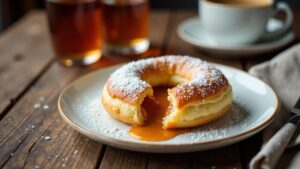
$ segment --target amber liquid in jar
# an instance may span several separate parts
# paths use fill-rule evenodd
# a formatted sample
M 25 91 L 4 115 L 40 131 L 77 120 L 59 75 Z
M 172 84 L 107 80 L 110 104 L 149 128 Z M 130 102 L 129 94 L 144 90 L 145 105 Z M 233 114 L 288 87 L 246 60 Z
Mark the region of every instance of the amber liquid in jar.
M 51 38 L 53 47 L 56 54 L 60 62 L 67 66 L 78 65 L 87 65 L 92 63 L 96 61 L 101 57 L 102 35 L 102 24 L 101 18 L 100 3 L 96 0 L 46 0 L 46 4 L 48 16 L 50 31 Z
M 149 46 L 148 33 L 149 35 L 149 10 L 148 1 L 146 0 L 102 0 L 102 8 L 105 33 L 104 37 L 105 41 L 105 48 L 110 52 L 122 54 L 136 54 L 141 53 L 147 50 Z

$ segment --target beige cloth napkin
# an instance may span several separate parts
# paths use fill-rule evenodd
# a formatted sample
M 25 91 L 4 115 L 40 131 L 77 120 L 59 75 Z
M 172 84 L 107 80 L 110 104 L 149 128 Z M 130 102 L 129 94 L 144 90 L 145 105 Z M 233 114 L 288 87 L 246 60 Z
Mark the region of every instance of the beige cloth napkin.
M 250 169 L 269 169 L 274 168 L 274 166 L 287 146 L 292 147 L 300 143 L 300 137 L 297 131 L 294 135 L 293 139 L 289 142 L 288 141 L 293 135 L 294 131 L 297 130 L 295 126 L 291 124 L 285 125 L 290 116 L 289 112 L 296 102 L 300 95 L 300 43 L 280 54 L 274 58 L 272 60 L 255 66 L 250 69 L 249 73 L 263 80 L 272 86 L 278 94 L 282 104 L 280 112 L 277 115 L 274 120 L 263 132 L 263 147 L 261 151 L 254 157 L 250 163 Z M 294 169 L 295 166 L 299 169 L 300 167 L 293 164 L 285 168 Z M 300 153 L 297 160 L 291 160 L 300 162 Z M 281 127 L 282 129 L 280 132 L 276 133 Z M 293 157 L 297 159 L 297 156 Z

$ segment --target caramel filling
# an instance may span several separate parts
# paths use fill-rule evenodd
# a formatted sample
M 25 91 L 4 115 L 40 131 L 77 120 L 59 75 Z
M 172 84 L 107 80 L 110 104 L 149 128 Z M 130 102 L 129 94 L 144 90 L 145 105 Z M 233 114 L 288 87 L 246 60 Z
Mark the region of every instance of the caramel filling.
M 138 139 L 148 141 L 161 141 L 168 140 L 175 137 L 180 134 L 188 132 L 191 129 L 163 129 L 162 122 L 164 116 L 165 118 L 169 105 L 169 103 L 167 99 L 167 87 L 154 87 L 154 96 L 155 100 L 152 99 L 148 97 L 146 97 L 142 104 L 142 108 L 146 111 L 147 116 L 147 120 L 145 125 L 141 126 L 132 126 L 132 127 L 129 132 L 131 136 Z

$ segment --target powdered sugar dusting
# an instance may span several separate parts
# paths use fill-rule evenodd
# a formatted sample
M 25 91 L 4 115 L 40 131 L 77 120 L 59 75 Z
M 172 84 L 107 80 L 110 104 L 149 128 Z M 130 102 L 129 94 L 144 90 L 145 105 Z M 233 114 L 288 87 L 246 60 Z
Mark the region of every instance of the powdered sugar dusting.
M 139 95 L 139 93 L 143 92 L 147 88 L 152 87 L 147 82 L 143 81 L 141 76 L 147 68 L 151 67 L 157 70 L 161 70 L 160 66 L 164 66 L 167 65 L 169 69 L 173 69 L 174 67 L 177 69 L 182 69 L 194 72 L 192 76 L 192 80 L 186 84 L 182 84 L 177 87 L 179 94 L 182 90 L 186 90 L 187 85 L 190 88 L 201 86 L 210 86 L 212 83 L 220 85 L 224 84 L 224 79 L 222 73 L 213 65 L 199 59 L 187 56 L 164 56 L 162 57 L 152 58 L 136 61 L 125 65 L 119 69 L 114 72 L 111 76 L 109 80 L 109 86 L 113 91 L 117 91 L 117 93 L 121 93 L 130 98 L 136 100 Z M 194 89 L 190 89 L 189 91 L 185 91 L 186 95 L 184 96 L 187 97 L 193 94 Z M 196 91 L 204 94 L 205 90 Z M 176 68 L 177 65 L 180 68 Z
M 72 105 L 72 109 L 76 114 L 78 120 L 86 126 L 90 130 L 94 132 L 103 136 L 121 140 L 125 141 L 144 142 L 144 141 L 135 139 L 129 135 L 129 130 L 131 126 L 118 121 L 112 118 L 103 108 L 99 97 L 95 96 L 96 97 L 84 97 L 76 99 L 76 103 Z M 188 133 L 180 135 L 170 140 L 165 141 L 161 142 L 154 142 L 154 144 L 165 144 L 177 142 L 181 142 L 187 144 L 225 138 L 233 134 L 232 132 L 236 130 L 245 129 L 250 125 L 246 121 L 249 120 L 249 114 L 244 109 L 244 105 L 240 103 L 235 103 L 230 111 L 223 117 L 219 120 L 209 124 L 202 126 L 198 127 L 194 129 Z
M 142 92 L 143 91 L 148 87 L 150 87 L 150 85 L 144 81 L 141 80 L 139 74 L 141 67 L 137 62 L 132 62 L 122 67 L 113 73 L 110 78 L 109 83 L 110 81 L 110 86 L 113 90 L 118 91 L 125 94 L 127 96 L 135 99 L 138 97 L 138 93 Z
M 91 98 L 89 97 L 84 97 L 76 99 L 76 103 L 72 105 L 73 109 L 74 110 L 80 112 L 79 114 L 78 112 L 78 119 L 82 120 L 82 124 L 83 123 L 87 126 L 93 131 L 100 134 L 116 138 L 121 138 L 126 136 L 127 135 L 127 131 L 129 127 L 125 124 L 122 123 L 115 120 L 105 111 L 104 110 L 101 105 L 100 97 Z
M 232 107 L 230 112 L 225 115 L 225 117 L 223 117 L 219 120 L 207 126 L 203 127 L 199 127 L 193 130 L 193 131 L 186 134 L 185 133 L 186 137 L 190 138 L 191 143 L 196 142 L 202 141 L 204 137 L 205 138 L 209 140 L 212 140 L 221 139 L 229 135 L 232 130 L 242 129 L 247 127 L 247 125 L 246 121 L 249 115 L 244 109 L 242 105 L 234 103 Z
M 170 140 L 159 142 L 145 142 L 131 137 L 128 133 L 130 126 L 114 119 L 107 113 L 101 104 L 101 94 L 104 86 L 111 73 L 117 68 L 115 67 L 104 69 L 97 72 L 78 81 L 65 91 L 61 98 L 61 109 L 67 117 L 79 126 L 89 132 L 93 132 L 96 139 L 106 141 L 105 144 L 111 145 L 113 142 L 121 146 L 121 142 L 127 142 L 133 145 L 137 143 L 141 143 L 145 144 L 149 151 L 154 151 L 150 145 L 160 145 L 165 146 L 195 144 L 200 145 L 200 143 L 225 139 L 221 143 L 225 143 L 229 140 L 234 141 L 229 137 L 238 136 L 234 138 L 246 137 L 246 135 L 240 133 L 248 132 L 249 134 L 262 128 L 262 127 L 257 126 L 265 123 L 266 118 L 270 118 L 272 112 L 268 111 L 271 105 L 265 104 L 259 104 L 260 101 L 269 98 L 269 94 L 266 96 L 258 94 L 243 83 L 242 85 L 237 79 L 247 75 L 241 72 L 231 69 L 227 69 L 227 67 L 218 66 L 229 80 L 232 87 L 234 104 L 232 109 L 223 117 L 216 121 L 196 128 L 185 134 L 181 134 Z M 31 124 L 27 132 L 32 131 Z M 204 149 L 210 146 L 202 145 Z M 261 88 L 263 84 L 258 83 Z

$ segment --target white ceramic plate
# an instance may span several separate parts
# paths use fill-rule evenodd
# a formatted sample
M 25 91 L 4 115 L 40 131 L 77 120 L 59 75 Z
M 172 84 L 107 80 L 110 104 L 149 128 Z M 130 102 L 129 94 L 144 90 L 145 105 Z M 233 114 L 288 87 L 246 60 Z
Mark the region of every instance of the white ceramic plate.
M 279 106 L 279 102 L 277 96 L 271 88 L 263 82 L 253 77 L 242 71 L 229 67 L 220 65 L 216 65 L 225 75 L 228 79 L 233 89 L 235 103 L 231 111 L 224 117 L 212 123 L 192 129 L 189 133 L 179 135 L 170 140 L 159 142 L 151 142 L 139 140 L 131 137 L 128 133 L 130 126 L 113 119 L 102 107 L 100 98 L 102 89 L 110 74 L 115 70 L 121 66 L 119 65 L 108 68 L 102 69 L 87 75 L 77 80 L 64 89 L 59 98 L 58 103 L 59 112 L 65 121 L 77 131 L 90 138 L 108 145 L 130 150 L 145 152 L 172 153 L 197 151 L 215 148 L 231 144 L 239 141 L 255 134 L 267 126 L 271 121 L 278 110 Z
M 272 51 L 284 46 L 293 41 L 295 37 L 294 32 L 290 31 L 280 36 L 262 41 L 252 44 L 246 45 L 242 45 L 220 44 L 216 43 L 215 41 L 211 39 L 203 27 L 201 21 L 198 17 L 194 17 L 186 20 L 181 23 L 178 27 L 177 32 L 180 38 L 186 42 L 205 51 L 209 53 L 215 54 L 215 56 L 220 57 L 232 58 L 233 57 L 248 57 Z M 283 23 L 279 20 L 274 19 L 270 19 L 267 25 L 267 30 L 272 32 L 282 27 Z

